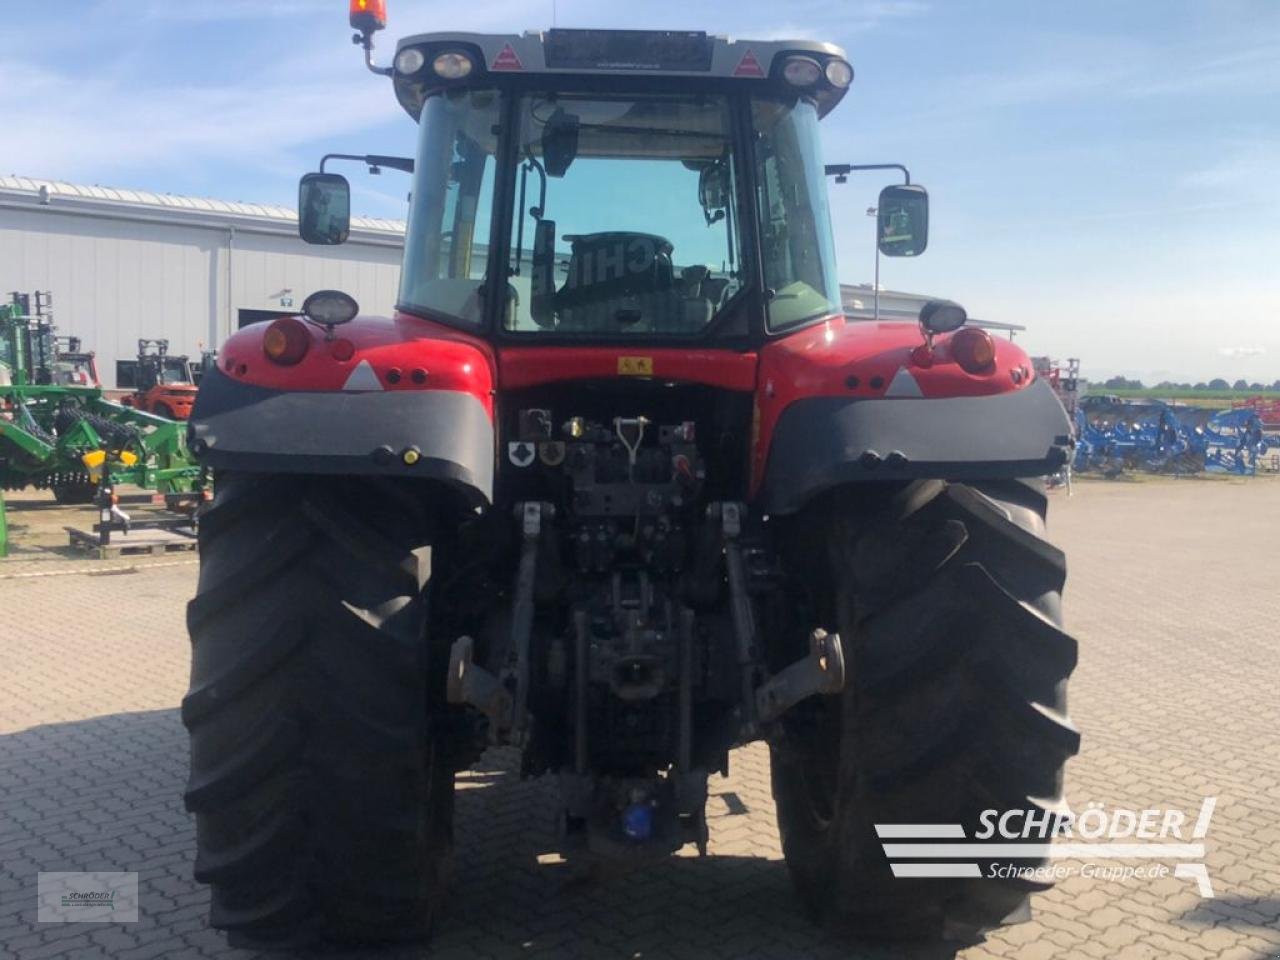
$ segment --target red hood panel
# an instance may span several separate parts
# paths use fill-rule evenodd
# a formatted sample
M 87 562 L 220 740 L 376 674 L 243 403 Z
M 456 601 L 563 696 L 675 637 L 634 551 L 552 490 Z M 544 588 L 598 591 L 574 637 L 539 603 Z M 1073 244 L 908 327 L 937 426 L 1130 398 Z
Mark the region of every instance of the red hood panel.
M 624 347 L 553 346 L 549 347 L 504 347 L 499 350 L 499 381 L 502 389 L 517 389 L 547 383 L 581 379 L 602 379 L 629 376 L 697 383 L 745 392 L 756 388 L 757 353 L 710 349 L 650 348 L 637 345 Z

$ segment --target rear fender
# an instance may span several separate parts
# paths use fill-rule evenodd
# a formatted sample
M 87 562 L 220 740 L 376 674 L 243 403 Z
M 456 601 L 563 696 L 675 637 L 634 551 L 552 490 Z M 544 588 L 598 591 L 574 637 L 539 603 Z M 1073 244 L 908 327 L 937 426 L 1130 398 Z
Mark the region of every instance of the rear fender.
M 393 476 L 441 481 L 460 492 L 472 507 L 489 504 L 494 490 L 493 362 L 486 345 L 435 324 L 402 315 L 395 318 L 360 318 L 342 329 L 334 341 L 307 324 L 312 341 L 304 359 L 294 366 L 280 367 L 268 361 L 260 346 L 267 324 L 254 325 L 234 335 L 220 351 L 218 365 L 203 377 L 188 428 L 188 444 L 201 463 L 214 468 L 265 472 Z
M 757 433 L 753 462 L 753 490 L 765 513 L 784 514 L 798 510 L 815 495 L 840 484 L 927 478 L 955 479 L 1036 477 L 1054 472 L 1067 462 L 1071 441 L 1069 419 L 1047 382 L 1037 379 L 1028 356 L 1011 341 L 996 338 L 996 359 L 989 372 L 969 375 L 950 358 L 947 336 L 936 338 L 933 351 L 924 351 L 918 326 L 902 322 L 866 323 L 835 318 L 774 342 L 762 349 L 757 404 Z

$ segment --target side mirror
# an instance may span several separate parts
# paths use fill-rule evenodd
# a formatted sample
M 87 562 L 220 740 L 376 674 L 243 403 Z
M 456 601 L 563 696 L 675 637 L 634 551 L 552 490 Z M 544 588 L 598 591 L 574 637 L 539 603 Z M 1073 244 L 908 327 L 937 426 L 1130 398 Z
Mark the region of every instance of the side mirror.
M 535 224 L 530 276 L 531 287 L 530 306 L 531 317 L 539 327 L 551 327 L 555 325 L 555 248 L 556 221 L 541 219 Z
M 699 174 L 699 198 L 708 226 L 717 222 L 725 217 L 725 211 L 729 204 L 728 188 L 724 167 L 717 163 L 702 168 Z
M 877 220 L 877 234 L 879 251 L 886 256 L 897 257 L 919 256 L 926 249 L 928 236 L 928 195 L 923 187 L 916 185 L 896 185 L 884 188 L 879 197 Z
M 342 175 L 326 173 L 308 173 L 301 178 L 299 189 L 299 234 L 306 243 L 321 245 L 335 245 L 343 243 L 348 239 L 350 227 L 350 188 L 347 180 Z
M 545 170 L 548 176 L 559 178 L 564 176 L 577 154 L 579 143 L 579 116 L 564 112 L 563 108 L 557 107 L 545 123 L 541 138 L 542 159 Z
M 934 335 L 954 331 L 964 325 L 967 320 L 967 313 L 961 305 L 951 301 L 937 300 L 930 300 L 923 305 L 919 314 L 919 324 L 927 334 Z

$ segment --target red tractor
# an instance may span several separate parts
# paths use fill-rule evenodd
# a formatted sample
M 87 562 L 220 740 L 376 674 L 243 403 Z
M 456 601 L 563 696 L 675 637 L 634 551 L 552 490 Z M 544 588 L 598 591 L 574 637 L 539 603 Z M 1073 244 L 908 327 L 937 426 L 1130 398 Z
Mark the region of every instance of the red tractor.
M 117 361 L 117 387 L 132 390 L 121 402 L 146 412 L 173 420 L 186 420 L 190 416 L 197 392 L 192 366 L 187 356 L 170 354 L 168 339 L 139 339 L 137 360 Z
M 785 856 L 803 903 L 815 916 L 880 936 L 973 933 L 1026 916 L 1026 898 L 1039 885 L 993 868 L 1042 863 L 993 853 L 937 879 L 889 862 L 881 829 L 894 824 L 943 824 L 972 838 L 984 810 L 1062 811 L 1063 767 L 1079 739 L 1065 711 L 1077 643 L 1061 627 L 1062 554 L 1045 540 L 1046 499 L 1039 479 L 1066 462 L 1071 427 L 1051 389 L 1018 346 L 968 325 L 958 305 L 931 302 L 916 322 L 859 322 L 843 315 L 818 120 L 836 107 L 853 70 L 837 46 L 809 41 L 730 41 L 700 33 L 556 30 L 518 35 L 432 33 L 402 39 L 388 68 L 373 66 L 369 36 L 382 25 L 380 3 L 355 0 L 353 23 L 372 67 L 420 127 L 399 303 L 391 318 L 361 315 L 347 294 L 322 290 L 307 299 L 301 316 L 255 325 L 232 335 L 205 376 L 189 427 L 189 445 L 215 473 L 216 494 L 201 522 L 199 590 L 189 608 L 193 683 L 181 711 L 192 742 L 187 804 L 197 814 L 196 878 L 212 885 L 211 921 L 243 943 L 423 936 L 441 905 L 452 847 L 453 777 L 490 745 L 514 746 L 524 775 L 556 777 L 561 794 L 559 836 L 566 858 L 659 858 L 709 840 L 705 809 L 709 774 L 727 771 L 732 748 L 764 738 Z M 926 249 L 927 197 L 910 182 L 884 189 L 878 209 L 881 252 L 912 257 Z M 349 229 L 349 186 L 324 171 L 303 178 L 299 230 L 312 243 L 341 243 Z

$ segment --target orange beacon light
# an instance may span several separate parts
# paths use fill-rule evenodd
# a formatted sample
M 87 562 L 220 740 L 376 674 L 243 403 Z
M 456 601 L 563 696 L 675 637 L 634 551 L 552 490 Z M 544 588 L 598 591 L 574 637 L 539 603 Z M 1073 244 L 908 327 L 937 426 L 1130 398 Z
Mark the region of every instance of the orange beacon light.
M 351 0 L 349 21 L 351 27 L 366 35 L 384 29 L 386 25 L 386 0 Z

